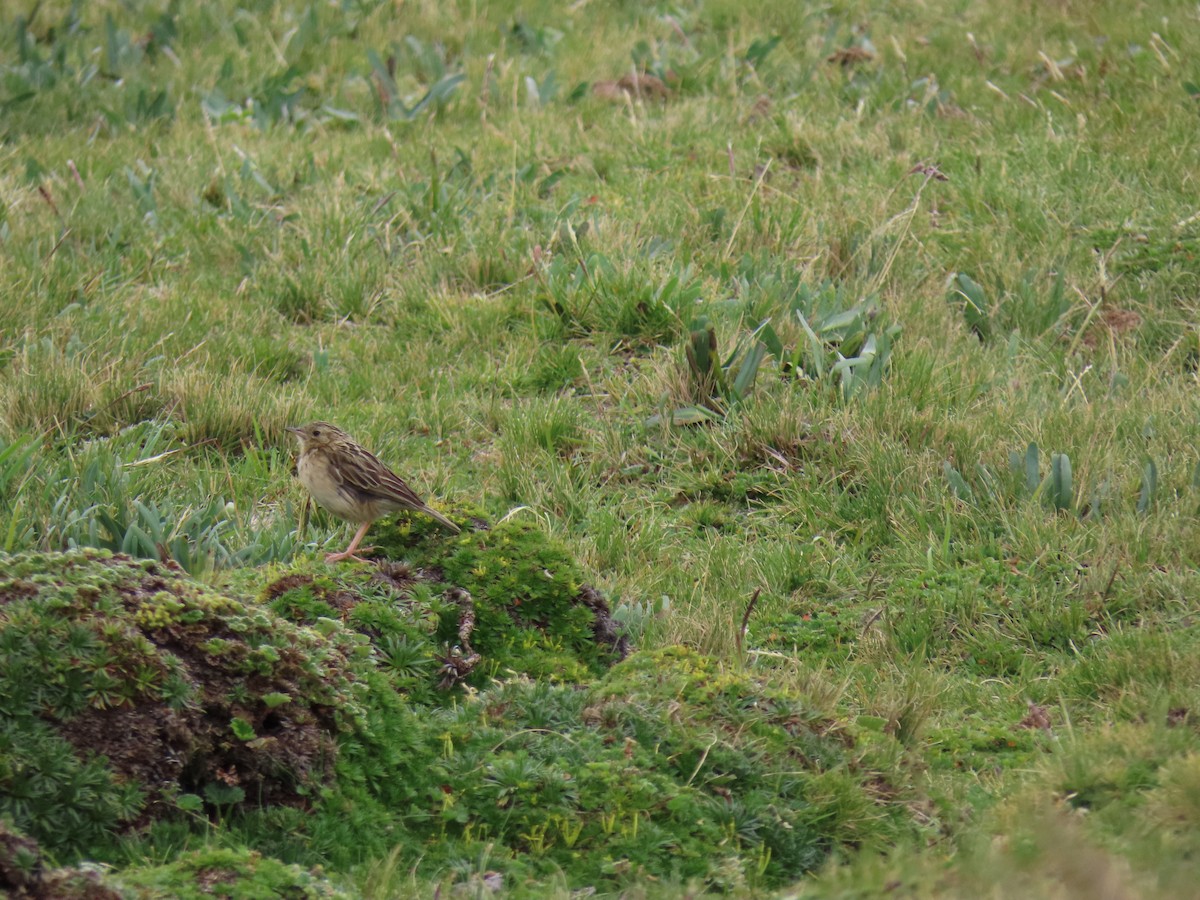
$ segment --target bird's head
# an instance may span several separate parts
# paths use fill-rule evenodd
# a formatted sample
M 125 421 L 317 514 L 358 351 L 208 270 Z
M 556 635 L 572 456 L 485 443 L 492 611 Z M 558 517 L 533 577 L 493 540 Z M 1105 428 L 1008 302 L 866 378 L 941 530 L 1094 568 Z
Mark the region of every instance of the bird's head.
M 294 435 L 299 441 L 301 452 L 316 448 L 326 447 L 342 441 L 348 440 L 348 436 L 335 426 L 325 422 L 316 422 L 298 427 L 290 426 L 285 429 Z

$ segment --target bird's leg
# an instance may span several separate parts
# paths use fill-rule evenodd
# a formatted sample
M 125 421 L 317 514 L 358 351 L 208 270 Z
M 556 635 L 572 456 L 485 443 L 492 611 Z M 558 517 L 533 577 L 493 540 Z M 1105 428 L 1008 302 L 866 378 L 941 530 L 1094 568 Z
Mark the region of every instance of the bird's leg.
M 326 563 L 337 562 L 346 559 L 353 559 L 364 562 L 369 562 L 357 555 L 358 546 L 372 522 L 364 522 L 360 526 L 348 548 L 344 551 L 339 553 L 331 553 L 326 556 Z M 367 548 L 362 548 L 363 553 L 373 549 L 371 546 Z

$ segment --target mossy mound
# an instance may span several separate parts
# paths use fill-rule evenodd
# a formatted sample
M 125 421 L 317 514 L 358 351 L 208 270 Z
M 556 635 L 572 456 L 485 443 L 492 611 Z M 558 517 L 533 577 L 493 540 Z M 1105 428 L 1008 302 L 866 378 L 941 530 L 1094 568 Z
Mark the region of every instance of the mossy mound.
M 94 866 L 54 868 L 47 863 L 37 842 L 9 828 L 0 819 L 0 894 L 13 900 L 203 900 L 219 897 L 228 900 L 262 900 L 285 897 L 294 900 L 357 900 L 359 893 L 339 888 L 325 878 L 321 872 L 281 862 L 247 849 L 213 848 L 186 853 L 167 865 L 128 868 L 116 874 Z
M 297 865 L 285 863 L 250 850 L 212 848 L 183 854 L 167 865 L 126 870 L 113 880 L 119 884 L 124 895 L 142 900 L 212 900 L 215 896 L 227 900 L 272 900 L 277 897 L 292 900 L 357 900 L 361 895 L 355 891 L 339 887 L 327 879 L 320 870 L 309 870 Z
M 332 570 L 319 564 L 299 564 L 272 580 L 259 593 L 259 601 L 271 612 L 291 622 L 327 631 L 335 625 L 355 631 L 371 642 L 379 669 L 388 676 L 392 686 L 412 702 L 424 705 L 445 702 L 450 697 L 442 687 L 441 660 L 449 650 L 437 641 L 440 621 L 457 608 L 433 590 L 438 583 L 435 574 L 406 564 L 381 561 L 377 567 L 347 566 Z
M 513 526 L 479 531 L 451 545 L 445 568 L 435 564 L 444 542 L 428 532 L 419 537 L 402 524 L 414 561 L 330 568 L 301 564 L 246 601 L 237 587 L 220 591 L 189 580 L 176 566 L 89 550 L 0 558 L 0 677 L 7 687 L 0 701 L 0 812 L 55 852 L 76 856 L 113 834 L 171 819 L 210 819 L 256 808 L 292 808 L 307 816 L 319 801 L 336 808 L 346 795 L 358 796 L 366 812 L 346 817 L 301 852 L 352 858 L 355 849 L 339 850 L 330 840 L 344 838 L 348 848 L 362 848 L 359 830 L 385 836 L 392 829 L 376 815 L 375 803 L 422 809 L 406 773 L 422 744 L 409 707 L 448 703 L 458 682 L 484 684 L 494 675 L 522 672 L 558 680 L 585 680 L 604 670 L 623 648 L 599 593 L 582 586 L 578 566 L 534 531 Z M 458 587 L 447 571 L 471 588 Z
M 176 810 L 234 806 L 249 796 L 258 804 L 307 805 L 311 786 L 323 782 L 331 771 L 339 725 L 358 713 L 355 667 L 372 651 L 365 638 L 340 630 L 324 635 L 188 580 L 173 566 L 85 550 L 61 554 L 29 554 L 0 560 L 0 762 L 0 812 L 51 850 L 75 852 L 112 830 L 147 822 Z
M 516 679 L 459 697 L 454 706 L 419 709 L 405 703 L 378 708 L 369 733 L 344 737 L 337 784 L 310 813 L 283 807 L 256 821 L 246 820 L 245 842 L 284 859 L 325 860 L 336 868 L 395 852 L 397 863 L 426 877 L 468 884 L 498 876 L 512 896 L 541 896 L 548 879 L 579 889 L 617 890 L 646 880 L 701 881 L 720 889 L 776 887 L 788 883 L 843 851 L 917 835 L 916 802 L 898 770 L 898 744 L 878 731 L 861 734 L 760 679 L 683 648 L 634 654 L 589 686 Z
M 338 571 L 293 569 L 267 587 L 263 597 L 273 611 L 294 621 L 313 625 L 323 619 L 335 619 L 369 637 L 398 679 L 398 686 L 418 702 L 446 702 L 445 688 L 460 683 L 479 687 L 516 673 L 557 682 L 584 682 L 599 676 L 630 650 L 602 595 L 584 583 L 584 573 L 568 552 L 532 525 L 509 521 L 490 527 L 480 518 L 457 517 L 466 527 L 461 535 L 451 536 L 426 516 L 400 516 L 389 526 L 376 526 L 375 568 L 343 566 Z
M 726 671 L 711 659 L 681 648 L 632 655 L 588 690 L 518 680 L 479 695 L 442 724 L 429 723 L 443 746 L 426 774 L 437 810 L 424 842 L 411 852 L 456 871 L 471 871 L 473 859 L 487 858 L 491 867 L 508 871 L 511 885 L 564 871 L 573 887 L 617 887 L 643 878 L 700 879 L 714 886 L 781 885 L 822 864 L 832 852 L 892 838 L 914 827 L 899 790 L 885 776 L 888 755 L 860 745 L 848 728 L 745 673 Z

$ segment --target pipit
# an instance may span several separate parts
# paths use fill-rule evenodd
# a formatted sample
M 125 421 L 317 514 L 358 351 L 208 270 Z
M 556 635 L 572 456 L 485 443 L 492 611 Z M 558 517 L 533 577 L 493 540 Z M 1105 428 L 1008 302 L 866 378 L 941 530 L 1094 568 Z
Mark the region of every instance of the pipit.
M 300 452 L 297 463 L 297 476 L 318 504 L 337 517 L 361 524 L 349 546 L 344 552 L 327 554 L 326 562 L 335 562 L 349 558 L 365 561 L 355 553 L 371 522 L 402 509 L 425 513 L 456 534 L 461 529 L 443 515 L 427 506 L 410 487 L 375 456 L 338 428 L 325 422 L 316 422 L 305 426 L 286 428 L 299 440 Z

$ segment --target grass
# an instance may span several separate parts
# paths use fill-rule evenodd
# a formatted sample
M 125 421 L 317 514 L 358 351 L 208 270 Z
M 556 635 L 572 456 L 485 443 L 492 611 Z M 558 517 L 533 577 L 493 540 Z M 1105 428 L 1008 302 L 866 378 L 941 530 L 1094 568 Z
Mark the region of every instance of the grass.
M 1195 259 L 1200 233 L 1190 181 L 1197 144 L 1196 10 L 1183 4 L 921 2 L 899 10 L 882 3 L 700 2 L 661 7 L 616 3 L 220 3 L 33 3 L 0 19 L 0 550 L 95 545 L 177 557 L 189 570 L 218 581 L 231 569 L 339 549 L 346 527 L 304 507 L 284 426 L 321 417 L 349 429 L 439 503 L 531 518 L 566 544 L 653 648 L 682 642 L 734 665 L 770 671 L 780 684 L 898 737 L 916 760 L 935 842 L 853 855 L 794 889 L 801 896 L 858 896 L 898 884 L 910 896 L 959 896 L 999 882 L 1007 892 L 1063 897 L 1102 886 L 1120 896 L 1178 896 L 1195 846 L 1200 574 L 1200 350 Z M 871 328 L 899 326 L 877 384 L 848 394 L 836 379 L 766 355 L 748 394 L 703 426 L 662 426 L 663 414 L 698 400 L 685 352 L 693 322 L 704 315 L 726 354 L 766 318 L 788 351 L 810 346 L 794 308 L 799 291 L 877 305 Z M 385 860 L 360 877 L 375 897 L 424 889 Z M 1050 729 L 1020 727 L 1033 704 L 1046 713 Z

